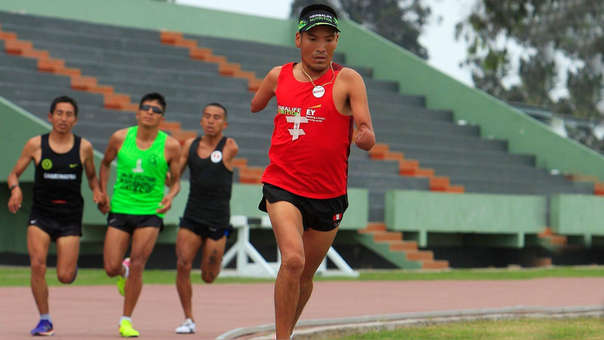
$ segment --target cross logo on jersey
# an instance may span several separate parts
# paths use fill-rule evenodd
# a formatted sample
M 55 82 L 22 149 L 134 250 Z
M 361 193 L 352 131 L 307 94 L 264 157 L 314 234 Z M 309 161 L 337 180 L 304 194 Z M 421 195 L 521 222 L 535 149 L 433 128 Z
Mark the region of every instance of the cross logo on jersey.
M 289 123 L 294 123 L 294 125 L 292 129 L 288 129 L 289 132 L 292 137 L 292 141 L 297 140 L 300 135 L 305 135 L 305 134 L 304 130 L 300 128 L 300 123 L 308 123 L 308 119 L 304 117 L 298 116 L 300 115 L 296 115 L 294 116 L 286 116 L 286 121 Z

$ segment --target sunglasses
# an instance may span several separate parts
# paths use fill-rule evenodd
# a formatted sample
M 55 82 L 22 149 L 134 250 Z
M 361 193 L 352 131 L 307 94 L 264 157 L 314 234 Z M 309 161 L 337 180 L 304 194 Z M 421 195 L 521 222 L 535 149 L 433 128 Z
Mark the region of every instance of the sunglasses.
M 165 113 L 158 107 L 149 105 L 140 105 L 140 110 L 144 111 L 148 111 L 150 108 L 152 112 L 156 114 L 161 114 Z

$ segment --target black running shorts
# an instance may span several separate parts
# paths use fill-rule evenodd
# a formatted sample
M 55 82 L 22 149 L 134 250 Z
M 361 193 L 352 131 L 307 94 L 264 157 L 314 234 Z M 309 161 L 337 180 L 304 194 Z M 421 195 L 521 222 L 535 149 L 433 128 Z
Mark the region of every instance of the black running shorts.
M 225 236 L 228 237 L 231 233 L 233 229 L 230 225 L 228 226 L 221 226 L 211 225 L 205 222 L 195 220 L 189 217 L 185 216 L 180 219 L 180 227 L 186 229 L 190 230 L 199 236 L 203 239 L 210 238 L 214 240 L 218 240 Z
M 266 201 L 273 203 L 280 201 L 286 201 L 292 203 L 300 211 L 303 221 L 303 226 L 305 230 L 309 228 L 319 231 L 329 231 L 338 227 L 340 223 L 344 213 L 348 206 L 347 194 L 338 197 L 327 199 L 313 199 L 300 196 L 273 185 L 265 183 L 263 187 L 263 197 L 259 204 L 259 209 L 266 212 Z
M 115 213 L 109 213 L 107 220 L 107 226 L 115 228 L 124 231 L 131 235 L 136 228 L 147 227 L 155 227 L 160 229 L 160 231 L 163 230 L 163 219 L 156 215 L 135 215 Z
M 58 238 L 68 236 L 82 236 L 82 227 L 81 218 L 77 219 L 65 219 L 54 217 L 50 217 L 43 214 L 32 212 L 29 218 L 28 223 L 29 226 L 35 226 L 48 234 L 53 242 Z

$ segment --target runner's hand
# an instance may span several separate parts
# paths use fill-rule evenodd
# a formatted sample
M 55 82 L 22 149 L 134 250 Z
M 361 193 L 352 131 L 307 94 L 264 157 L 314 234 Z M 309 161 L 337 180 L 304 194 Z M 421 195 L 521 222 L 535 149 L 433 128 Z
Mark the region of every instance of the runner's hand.
M 163 198 L 160 204 L 160 208 L 158 210 L 157 208 L 157 213 L 161 213 L 160 214 L 167 212 L 171 207 L 172 202 L 172 198 L 171 198 L 167 196 Z
M 97 205 L 97 207 L 102 214 L 106 214 L 110 211 L 110 207 L 109 200 L 106 194 L 102 192 L 98 191 L 98 195 L 96 191 L 94 194 L 94 201 Z
M 22 192 L 20 187 L 17 187 L 12 190 L 10 198 L 8 204 L 8 208 L 10 212 L 14 214 L 21 208 L 22 204 L 23 197 L 22 196 Z
M 373 132 L 369 128 L 365 126 L 361 126 L 354 132 L 353 139 L 356 145 L 361 149 L 368 151 L 375 143 L 375 137 Z

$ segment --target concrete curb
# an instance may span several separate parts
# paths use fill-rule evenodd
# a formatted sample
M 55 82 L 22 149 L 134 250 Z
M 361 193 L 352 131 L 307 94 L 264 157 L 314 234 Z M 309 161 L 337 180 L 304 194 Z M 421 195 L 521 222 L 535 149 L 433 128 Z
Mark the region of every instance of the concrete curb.
M 374 315 L 346 318 L 306 320 L 300 321 L 295 332 L 295 339 L 321 339 L 330 337 L 371 331 L 390 330 L 402 327 L 416 325 L 478 320 L 485 319 L 489 320 L 527 318 L 567 318 L 587 316 L 595 316 L 600 317 L 604 316 L 604 306 L 546 307 L 538 307 L 520 306 L 499 308 L 441 311 L 379 315 Z M 274 331 L 274 324 L 266 324 L 252 327 L 239 328 L 228 331 L 218 336 L 216 340 L 229 340 L 244 337 L 253 340 L 267 340 L 274 339 L 274 334 L 267 335 L 265 334 Z M 260 336 L 253 337 L 256 333 Z

